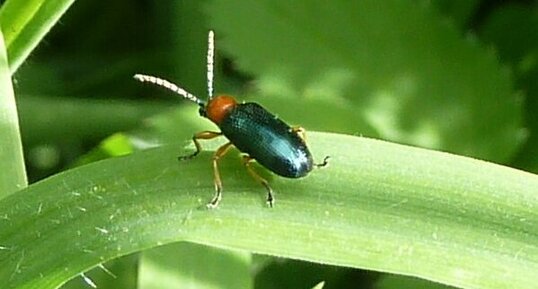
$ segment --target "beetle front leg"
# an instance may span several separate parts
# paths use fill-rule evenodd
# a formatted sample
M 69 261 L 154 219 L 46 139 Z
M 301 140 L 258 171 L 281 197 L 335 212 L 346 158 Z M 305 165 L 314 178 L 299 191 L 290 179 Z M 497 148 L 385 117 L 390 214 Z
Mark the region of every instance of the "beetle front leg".
M 265 187 L 267 191 L 267 202 L 268 206 L 272 208 L 274 205 L 274 199 L 273 192 L 267 180 L 266 180 L 256 173 L 252 167 L 250 165 L 251 163 L 254 159 L 247 155 L 243 156 L 243 163 L 245 166 L 247 170 L 254 179 Z
M 217 207 L 220 202 L 222 198 L 222 183 L 219 172 L 218 167 L 218 160 L 227 153 L 229 149 L 233 146 L 231 142 L 228 142 L 217 149 L 213 157 L 214 184 L 215 186 L 215 194 L 211 201 L 207 204 L 207 208 L 212 209 Z
M 198 140 L 203 139 L 207 140 L 215 138 L 221 136 L 222 134 L 221 132 L 203 131 L 202 132 L 196 133 L 192 138 L 192 140 L 195 146 L 196 150 L 195 152 L 189 155 L 181 156 L 178 157 L 178 160 L 182 161 L 191 159 L 198 155 L 201 152 L 202 148 Z

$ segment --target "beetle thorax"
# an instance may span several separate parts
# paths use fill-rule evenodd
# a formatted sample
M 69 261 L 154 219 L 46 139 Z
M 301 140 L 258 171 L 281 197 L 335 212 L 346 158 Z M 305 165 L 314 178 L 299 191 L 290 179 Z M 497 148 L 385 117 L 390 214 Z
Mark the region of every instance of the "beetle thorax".
M 206 107 L 206 116 L 212 121 L 216 124 L 219 125 L 222 121 L 230 112 L 237 104 L 237 102 L 234 97 L 227 95 L 220 95 L 211 99 L 208 103 Z

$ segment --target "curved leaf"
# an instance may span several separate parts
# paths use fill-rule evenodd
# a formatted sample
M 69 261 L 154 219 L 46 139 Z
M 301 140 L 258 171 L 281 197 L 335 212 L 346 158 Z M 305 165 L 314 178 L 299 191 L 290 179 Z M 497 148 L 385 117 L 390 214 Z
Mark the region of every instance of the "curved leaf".
M 5 280 L 10 288 L 54 288 L 77 274 L 114 257 L 175 241 L 185 241 L 338 265 L 372 269 L 421 277 L 465 288 L 536 288 L 538 267 L 538 176 L 498 165 L 448 154 L 363 138 L 332 134 L 310 133 L 309 141 L 317 159 L 327 154 L 332 156 L 330 166 L 313 172 L 305 179 L 293 180 L 267 176 L 276 193 L 276 208 L 265 208 L 263 188 L 254 182 L 239 164 L 238 158 L 226 157 L 221 164 L 225 198 L 218 209 L 206 210 L 205 205 L 212 195 L 213 187 L 209 151 L 189 162 L 176 162 L 177 148 L 164 147 L 123 157 L 105 160 L 64 172 L 29 187 L 0 201 L 0 280 Z
M 9 58 L 9 62 L 11 73 L 13 74 L 59 19 L 75 0 L 57 0 L 53 1 L 41 0 L 8 0 L 2 6 L 0 10 L 0 26 L 4 34 Z
M 27 186 L 27 181 L 19 125 L 16 104 L 7 59 L 2 33 L 0 31 L 0 137 L 0 166 L 2 169 L 0 176 L 0 199 L 15 191 L 19 190 Z

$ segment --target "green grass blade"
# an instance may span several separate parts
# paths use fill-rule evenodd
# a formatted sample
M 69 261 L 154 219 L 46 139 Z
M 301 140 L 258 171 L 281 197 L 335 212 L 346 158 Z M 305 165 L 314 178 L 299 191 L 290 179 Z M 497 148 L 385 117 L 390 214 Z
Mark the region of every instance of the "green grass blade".
M 56 0 L 52 1 L 42 0 L 8 0 L 2 6 L 0 10 L 0 26 L 4 34 L 9 60 L 10 71 L 13 74 L 29 55 L 32 51 L 44 37 L 74 1 L 75 0 Z
M 186 288 L 209 289 L 213 288 L 232 289 L 240 288 L 245 289 L 253 288 L 253 277 L 250 270 L 251 260 L 251 255 L 247 253 L 208 247 L 190 243 L 177 243 L 149 250 L 143 253 L 140 262 L 139 282 L 138 284 L 139 288 L 150 289 L 175 288 Z
M 0 32 L 0 171 L 0 199 L 15 191 L 19 190 L 27 186 L 27 182 L 19 125 L 15 100 L 11 79 L 11 75 L 9 70 L 5 48 L 2 36 Z
M 174 147 L 164 147 L 123 157 L 105 160 L 64 172 L 29 187 L 0 201 L 0 280 L 7 280 L 8 288 L 54 288 L 79 273 L 112 258 L 174 241 L 185 241 L 330 264 L 377 270 L 415 276 L 465 288 L 538 288 L 538 176 L 518 170 L 468 158 L 364 138 L 333 134 L 311 133 L 308 139 L 317 160 L 326 155 L 332 155 L 330 166 L 313 172 L 307 179 L 293 180 L 267 176 L 276 193 L 276 208 L 265 208 L 263 188 L 254 182 L 240 165 L 238 157 L 226 157 L 221 164 L 225 198 L 217 210 L 206 210 L 204 206 L 212 195 L 211 152 L 205 152 L 191 162 L 178 162 L 176 156 L 181 153 Z

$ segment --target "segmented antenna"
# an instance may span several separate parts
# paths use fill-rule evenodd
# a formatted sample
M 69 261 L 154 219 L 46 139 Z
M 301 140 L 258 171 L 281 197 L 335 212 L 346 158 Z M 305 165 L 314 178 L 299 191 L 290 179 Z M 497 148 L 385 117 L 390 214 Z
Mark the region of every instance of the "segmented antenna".
M 197 97 L 180 87 L 175 84 L 163 79 L 153 76 L 141 74 L 135 74 L 133 78 L 141 82 L 148 82 L 165 88 L 191 101 L 196 103 L 203 108 L 205 106 L 205 102 L 201 100 Z
M 207 61 L 207 75 L 208 97 L 208 101 L 212 99 L 213 95 L 213 88 L 214 66 L 214 34 L 213 30 L 209 30 L 208 39 Z

